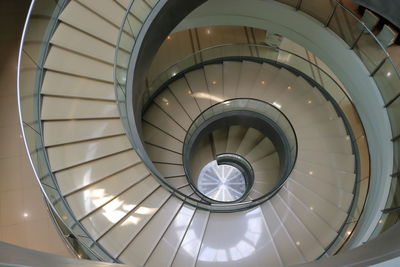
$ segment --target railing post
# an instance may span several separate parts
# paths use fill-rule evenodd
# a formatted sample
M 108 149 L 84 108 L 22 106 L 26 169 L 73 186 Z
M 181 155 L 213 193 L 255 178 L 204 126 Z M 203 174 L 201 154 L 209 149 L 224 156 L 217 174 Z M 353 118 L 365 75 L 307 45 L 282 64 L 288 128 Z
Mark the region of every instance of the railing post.
M 384 214 L 396 212 L 400 212 L 400 207 L 395 207 L 391 208 L 387 208 L 382 210 L 382 211 Z
M 336 12 L 336 10 L 339 4 L 337 1 L 336 4 L 326 23 L 324 26 L 327 27 L 328 27 L 328 26 L 333 18 Z
M 384 107 L 387 108 L 394 102 L 398 99 L 400 98 L 400 93 L 398 94 L 389 101 L 386 103 Z
M 378 70 L 382 67 L 385 62 L 387 58 L 386 57 L 381 61 L 380 65 L 379 63 L 376 68 L 371 72 L 370 77 L 374 76 Z
M 364 32 L 364 30 L 362 30 L 359 35 L 351 46 L 350 49 L 354 49 L 354 47 L 355 47 L 362 36 Z
M 394 142 L 400 139 L 400 134 L 396 136 L 391 139 L 392 142 Z
M 296 10 L 299 10 L 301 6 L 302 2 L 302 0 L 298 0 L 296 7 Z

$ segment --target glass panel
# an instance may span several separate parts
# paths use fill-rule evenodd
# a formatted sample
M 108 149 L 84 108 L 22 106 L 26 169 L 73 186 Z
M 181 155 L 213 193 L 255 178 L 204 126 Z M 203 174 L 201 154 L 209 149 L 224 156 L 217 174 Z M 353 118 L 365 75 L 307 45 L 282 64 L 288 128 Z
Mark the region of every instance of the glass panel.
M 360 161 L 360 171 L 359 169 L 361 179 L 368 178 L 370 174 L 370 170 L 369 159 L 370 161 L 368 147 L 366 140 L 364 136 L 363 136 L 359 138 L 358 137 L 357 143 Z
M 371 73 L 385 60 L 387 56 L 385 52 L 379 44 L 378 44 L 376 39 L 369 33 L 363 33 L 354 48 L 354 50 L 363 62 L 364 64 Z
M 65 203 L 61 202 L 63 201 L 59 201 L 54 204 L 55 209 L 56 209 L 59 216 L 63 221 L 66 226 L 71 229 L 76 223 L 75 218 L 66 210 Z
M 364 27 L 360 24 L 358 18 L 340 5 L 338 5 L 332 18 L 328 25 L 328 27 L 336 33 L 340 37 L 350 46 L 352 46 L 360 36 L 363 31 Z
M 22 115 L 22 119 L 25 123 L 29 125 L 39 133 L 39 122 L 37 118 L 39 113 L 38 108 L 38 94 L 35 89 L 38 81 L 39 70 L 35 64 L 27 54 L 23 53 L 20 59 L 21 61 L 19 73 L 19 82 L 20 106 Z
M 325 24 L 332 13 L 336 4 L 336 1 L 326 0 L 303 0 L 301 1 L 300 10 L 301 10 L 315 18 L 324 24 Z
M 213 49 L 206 49 L 204 50 L 200 53 L 202 62 L 209 60 L 216 59 L 214 58 L 226 57 L 231 55 L 231 53 L 230 49 L 224 49 L 221 47 Z M 236 47 L 235 49 L 237 49 Z
M 47 41 L 49 38 L 54 26 L 56 25 L 58 14 L 61 10 L 56 1 L 52 0 L 39 0 L 41 1 L 36 1 L 32 10 L 31 16 L 26 32 L 24 43 L 24 50 L 29 53 L 29 55 L 35 63 L 40 63 L 44 55 L 44 52 L 47 46 Z
M 356 139 L 362 136 L 363 136 L 364 139 L 364 132 L 362 124 L 357 112 L 354 107 L 353 105 L 348 98 L 344 98 L 340 103 L 339 101 L 339 106 L 340 108 L 344 113 L 351 126 L 352 131 Z
M 400 171 L 400 139 L 397 139 L 397 140 L 393 142 L 394 146 L 394 164 L 393 173 L 399 173 Z
M 131 13 L 142 22 L 144 22 L 146 19 L 151 10 L 149 6 L 142 0 L 135 0 L 130 10 Z
M 400 134 L 400 119 L 399 121 L 400 115 L 400 98 L 399 98 L 395 101 L 387 108 L 391 124 L 392 128 L 392 134 L 394 138 Z
M 135 41 L 135 40 L 132 36 L 127 34 L 124 31 L 121 35 L 119 42 L 119 48 L 117 49 L 121 49 L 124 50 L 129 53 L 132 51 Z M 124 28 L 129 28 L 128 25 L 129 24 L 124 24 Z
M 374 75 L 373 77 L 380 91 L 385 102 L 386 103 L 393 99 L 396 96 L 400 93 L 400 78 L 397 74 L 395 67 L 392 64 L 391 60 L 387 59 L 386 58 L 385 62 Z
M 127 24 L 128 25 L 124 25 L 124 29 L 127 27 L 129 27 L 129 29 L 134 38 L 138 38 L 137 37 L 143 24 L 140 21 L 140 20 L 131 14 L 128 14 L 127 20 L 125 24 Z
M 340 86 L 330 77 L 324 72 L 320 69 L 316 69 L 316 72 L 321 82 L 320 83 L 321 85 L 330 96 L 338 103 L 339 103 L 343 100 L 348 99 Z
M 259 57 L 276 61 L 279 55 L 279 53 L 277 49 L 270 47 L 257 47 L 257 57 Z

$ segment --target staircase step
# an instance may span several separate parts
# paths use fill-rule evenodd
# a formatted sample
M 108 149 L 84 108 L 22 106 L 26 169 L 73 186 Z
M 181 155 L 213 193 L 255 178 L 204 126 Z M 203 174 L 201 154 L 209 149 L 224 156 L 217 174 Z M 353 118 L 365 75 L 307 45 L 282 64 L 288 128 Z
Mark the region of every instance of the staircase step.
M 223 87 L 224 99 L 231 99 L 236 97 L 237 88 L 239 81 L 242 63 L 243 62 L 229 61 L 224 61 L 223 64 L 223 80 L 224 84 Z
M 182 155 L 162 148 L 150 145 L 145 145 L 145 147 L 146 151 L 153 162 L 167 163 L 178 164 L 182 164 Z
M 352 173 L 354 172 L 355 164 L 355 160 L 354 155 L 337 153 L 332 153 L 320 152 L 304 150 L 298 150 L 298 159 L 308 162 L 318 164 L 322 166 L 326 166 L 331 167 L 337 170 Z
M 304 139 L 298 140 L 298 150 L 304 150 L 320 152 L 332 153 L 349 154 L 353 154 L 351 142 L 349 135 L 344 137 L 330 137 L 322 138 Z
M 287 88 L 293 84 L 297 78 L 297 76 L 291 72 L 283 68 L 281 68 L 277 74 L 275 78 L 271 83 L 267 85 L 265 92 L 261 99 L 269 103 L 274 103 L 279 97 L 287 92 Z
M 115 102 L 103 101 L 90 100 L 71 98 L 56 97 L 44 96 L 41 114 L 41 120 L 57 120 L 80 119 L 112 118 L 119 118 L 118 108 Z
M 264 137 L 264 135 L 259 131 L 253 128 L 248 128 L 248 129 L 241 142 L 236 152 L 238 154 L 243 156 L 248 154 Z
M 78 0 L 78 2 L 79 2 L 97 14 L 108 20 L 110 22 L 115 26 L 119 27 L 121 24 L 124 18 L 126 10 L 125 10 L 119 5 L 114 1 L 104 0 L 97 0 L 94 2 L 90 0 Z
M 106 82 L 113 82 L 113 65 L 111 64 L 105 63 L 95 59 L 55 46 L 52 46 L 49 51 L 44 67 L 51 70 L 83 77 L 95 79 Z
M 157 169 L 164 177 L 168 177 L 183 176 L 185 175 L 185 173 L 182 165 L 168 164 L 156 163 L 154 164 Z
M 161 108 L 183 128 L 187 130 L 190 126 L 192 122 L 192 120 L 169 90 L 164 90 L 161 94 L 154 99 L 154 102 Z
M 183 146 L 183 142 L 171 136 L 149 124 L 145 122 L 144 122 L 142 126 L 142 130 L 143 134 L 142 134 L 144 141 L 149 143 L 178 153 L 182 153 Z
M 262 64 L 249 61 L 243 61 L 237 89 L 236 96 L 237 97 L 244 97 L 242 98 L 249 97 L 249 95 L 250 91 L 254 84 L 254 82 L 257 78 L 262 67 Z
M 141 161 L 136 152 L 131 149 L 126 151 L 93 161 L 68 169 L 55 173 L 59 187 L 63 195 L 67 194 L 101 180 L 118 172 L 141 162 Z
M 141 266 L 145 266 L 144 265 L 166 230 L 175 217 L 183 203 L 176 198 L 171 197 L 157 212 L 151 220 L 142 231 L 140 231 L 129 246 L 125 251 L 119 258 L 124 262 L 136 263 Z
M 110 23 L 100 16 L 75 1 L 71 1 L 65 8 L 59 18 L 62 21 L 98 38 L 107 42 L 110 44 L 116 45 L 118 38 L 119 29 L 115 26 Z
M 304 139 L 319 138 L 330 137 L 347 136 L 347 133 L 344 126 L 343 122 L 341 118 L 335 118 L 337 119 L 330 120 L 323 123 L 315 124 L 314 127 L 310 127 L 296 128 L 296 134 L 298 139 Z
M 249 93 L 249 97 L 258 99 L 262 97 L 265 93 L 267 88 L 273 81 L 276 77 L 280 69 L 270 64 L 264 63 L 263 62 L 260 72 L 258 73 L 258 77 L 256 78 L 253 86 Z
M 281 258 L 284 266 L 287 266 L 306 262 L 298 248 L 286 229 L 286 228 L 279 218 L 278 215 L 272 206 L 270 201 L 267 201 L 260 206 L 263 212 L 264 217 L 271 232 L 273 236 L 273 240 Z
M 278 215 L 285 226 L 285 227 L 292 238 L 296 245 L 304 256 L 307 261 L 312 261 L 317 258 L 324 253 L 324 249 L 322 247 L 312 234 L 292 211 L 289 207 L 285 205 L 284 201 L 282 199 L 278 194 L 271 199 L 271 203 L 275 209 Z
M 235 153 L 237 150 L 241 142 L 247 131 L 247 128 L 238 125 L 234 125 L 229 128 L 228 135 L 226 151 L 226 153 Z
M 196 266 L 203 267 L 215 265 L 215 261 L 219 260 L 219 264 L 226 266 L 242 266 L 245 260 L 247 266 L 260 266 L 260 262 L 267 263 L 272 266 L 281 266 L 275 264 L 280 263 L 272 247 L 268 232 L 265 226 L 264 216 L 260 208 L 257 207 L 250 210 L 233 213 L 211 213 L 206 231 L 203 237 L 203 244 L 198 255 L 198 260 Z M 212 259 L 214 262 L 210 263 Z
M 60 73 L 55 72 L 48 70 L 46 70 L 41 91 L 41 95 L 58 96 L 71 97 L 92 99 L 107 100 L 115 100 L 115 92 L 113 83 L 107 82 L 103 82 L 91 79 Z
M 123 151 L 131 148 L 131 145 L 125 134 L 120 136 L 110 137 L 101 139 L 70 144 L 53 147 L 48 148 L 47 150 L 50 163 L 53 172 L 57 171 L 100 158 Z
M 145 113 L 143 117 L 144 120 L 159 128 L 165 132 L 173 136 L 182 141 L 184 141 L 184 140 L 186 133 L 184 129 L 175 121 L 168 115 L 164 112 L 157 106 L 155 105 L 151 105 Z
M 195 210 L 194 208 L 186 205 L 184 205 L 180 210 L 162 237 L 146 263 L 149 266 L 167 267 L 171 266 L 173 260 L 175 255 L 179 248 L 181 242 L 185 235 L 187 229 L 192 220 Z
M 313 209 L 311 209 L 305 205 L 300 201 L 284 187 L 282 187 L 279 195 L 286 204 L 286 208 L 290 208 L 294 213 L 320 243 L 322 245 L 326 248 L 328 247 L 337 235 L 337 233 L 322 219 L 318 215 L 314 213 Z
M 212 102 L 211 101 L 212 96 L 211 96 L 207 86 L 207 83 L 205 77 L 204 71 L 203 69 L 199 69 L 185 74 L 185 77 L 193 96 L 196 100 L 202 112 L 210 106 Z
M 51 39 L 51 43 L 58 46 L 75 52 L 90 57 L 97 59 L 97 60 L 106 62 L 110 64 L 114 64 L 115 48 L 114 46 L 110 44 L 93 37 L 68 25 L 64 23 L 60 23 L 57 28 Z M 125 52 L 125 57 L 129 58 L 129 54 Z
M 322 181 L 330 184 L 341 189 L 342 190 L 352 194 L 353 190 L 355 181 L 355 174 L 337 170 L 331 167 L 322 166 L 318 164 L 309 163 L 301 160 L 298 160 L 295 167 L 296 170 L 304 174 L 313 176 Z
M 215 153 L 218 155 L 226 152 L 227 141 L 228 137 L 228 130 L 223 128 L 224 129 L 218 129 L 214 131 L 212 133 L 215 150 Z
M 329 224 L 334 231 L 338 232 L 341 226 L 346 219 L 347 215 L 344 211 L 327 201 L 323 199 L 314 192 L 294 182 L 290 179 L 288 179 L 285 186 L 289 192 L 290 192 L 298 198 L 302 202 L 311 209 L 322 218 L 325 222 Z
M 270 170 L 275 169 L 279 169 L 279 157 L 276 151 L 274 153 L 264 157 L 252 163 L 252 165 L 254 172 L 258 172 Z
M 81 221 L 91 236 L 96 240 L 102 237 L 100 242 L 106 247 L 108 251 L 114 254 L 113 251 L 108 243 L 103 241 L 106 240 L 116 232 L 124 231 L 126 227 L 118 227 L 119 221 L 135 223 L 134 221 L 128 221 L 134 217 L 127 215 L 134 210 L 143 209 L 143 206 L 146 202 L 146 198 L 159 191 L 166 191 L 159 187 L 159 185 L 152 177 L 147 177 L 146 179 L 136 184 L 131 188 L 120 195 L 115 199 L 105 205 Z M 113 242 L 118 242 L 118 245 L 121 246 L 120 239 Z M 129 216 L 128 218 L 124 219 L 125 216 Z M 125 236 L 128 234 L 125 230 Z M 159 188 L 155 193 L 154 191 L 158 188 Z
M 99 240 L 99 243 L 105 247 L 114 257 L 119 257 L 120 253 L 121 260 L 127 254 L 127 250 L 125 250 L 130 243 L 141 231 L 153 217 L 160 208 L 162 209 L 164 204 L 170 196 L 169 192 L 162 188 L 159 188 L 146 198 L 140 205 L 125 216 L 123 221 L 118 222 L 106 235 Z
M 192 120 L 195 120 L 200 113 L 200 109 L 198 104 L 193 96 L 193 92 L 190 89 L 185 79 L 180 79 L 176 81 L 175 81 L 169 85 L 170 90 L 177 99 L 179 103 L 180 103 Z
M 46 147 L 51 146 L 65 144 L 74 142 L 83 141 L 111 136 L 124 134 L 125 131 L 119 119 L 105 119 L 103 120 L 81 120 L 59 121 L 46 121 L 43 123 L 44 141 Z M 60 129 L 64 129 L 61 132 Z
M 98 208 L 102 207 L 106 203 L 114 198 L 129 187 L 141 181 L 147 177 L 149 173 L 144 165 L 140 164 L 113 175 L 106 179 L 72 195 L 66 198 L 77 219 L 81 219 Z M 147 179 L 149 183 L 153 183 L 151 179 Z
M 345 192 L 336 187 L 321 181 L 314 176 L 311 176 L 303 174 L 294 170 L 291 175 L 292 179 L 318 194 L 320 197 L 325 199 L 346 212 L 351 204 L 353 199 L 353 194 Z
M 258 160 L 275 152 L 275 148 L 273 144 L 270 140 L 270 139 L 266 137 L 253 147 L 253 149 L 244 157 L 251 163 L 252 163 Z
M 180 266 L 195 266 L 200 247 L 203 240 L 203 236 L 208 223 L 210 212 L 201 210 L 196 210 L 192 221 L 188 228 L 184 237 L 176 254 L 171 266 L 179 267 Z
M 223 88 L 223 65 L 221 64 L 213 64 L 209 65 L 205 65 L 204 68 L 205 75 L 210 96 L 211 96 L 211 103 L 213 104 L 224 101 Z

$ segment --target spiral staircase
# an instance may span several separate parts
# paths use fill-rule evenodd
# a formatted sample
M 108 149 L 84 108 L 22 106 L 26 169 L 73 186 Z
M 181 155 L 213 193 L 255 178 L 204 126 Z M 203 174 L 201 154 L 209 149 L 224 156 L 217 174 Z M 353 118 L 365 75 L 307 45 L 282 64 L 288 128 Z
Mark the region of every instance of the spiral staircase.
M 137 134 L 128 132 L 132 126 L 122 110 L 126 108 L 129 96 L 129 79 L 121 79 L 120 73 L 129 72 L 131 56 L 142 37 L 148 18 L 161 9 L 159 0 L 109 1 L 70 0 L 56 2 L 52 16 L 57 19 L 50 31 L 42 16 L 31 16 L 28 24 L 48 37 L 39 78 L 33 75 L 38 70 L 28 64 L 21 64 L 20 87 L 28 80 L 40 79 L 38 106 L 23 103 L 32 100 L 20 91 L 24 135 L 37 175 L 48 200 L 54 208 L 56 218 L 80 245 L 79 255 L 100 260 L 120 262 L 136 266 L 286 266 L 310 262 L 327 256 L 343 247 L 356 224 L 352 223 L 356 208 L 362 207 L 365 200 L 359 197 L 360 156 L 351 121 L 341 109 L 339 104 L 319 82 L 290 66 L 253 56 L 216 57 L 169 74 L 147 98 L 139 115 Z M 245 110 L 247 106 L 279 126 L 286 120 L 288 127 L 277 128 L 293 142 L 293 164 L 283 164 L 290 153 L 284 150 L 275 139 L 264 132 L 250 115 L 234 120 L 242 115 L 225 116 L 229 111 Z M 22 56 L 38 50 L 38 40 L 26 34 Z M 235 165 L 218 162 L 223 156 L 236 163 L 240 161 L 247 166 L 250 176 Z M 40 134 L 39 143 L 32 146 L 29 131 Z M 31 109 L 39 116 L 36 120 L 24 115 Z M 219 118 L 212 128 L 206 123 L 215 117 Z M 208 130 L 206 134 L 194 135 L 201 127 Z M 274 113 L 262 115 L 264 107 Z M 278 48 L 268 47 L 268 51 L 276 52 Z M 189 138 L 198 138 L 191 146 Z M 43 9 L 38 0 L 37 10 Z M 137 144 L 138 139 L 145 150 Z

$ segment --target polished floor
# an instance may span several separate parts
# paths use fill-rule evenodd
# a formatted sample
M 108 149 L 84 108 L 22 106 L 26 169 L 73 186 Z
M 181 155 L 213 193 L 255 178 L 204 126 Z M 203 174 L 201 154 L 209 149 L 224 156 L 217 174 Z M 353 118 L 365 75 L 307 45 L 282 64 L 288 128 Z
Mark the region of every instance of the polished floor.
M 27 156 L 20 131 L 18 115 L 16 83 L 16 75 L 19 40 L 27 7 L 30 1 L 26 0 L 0 0 L 0 56 L 1 60 L 0 71 L 0 241 L 6 242 L 24 247 L 60 255 L 71 256 L 49 216 L 38 185 L 36 181 Z

